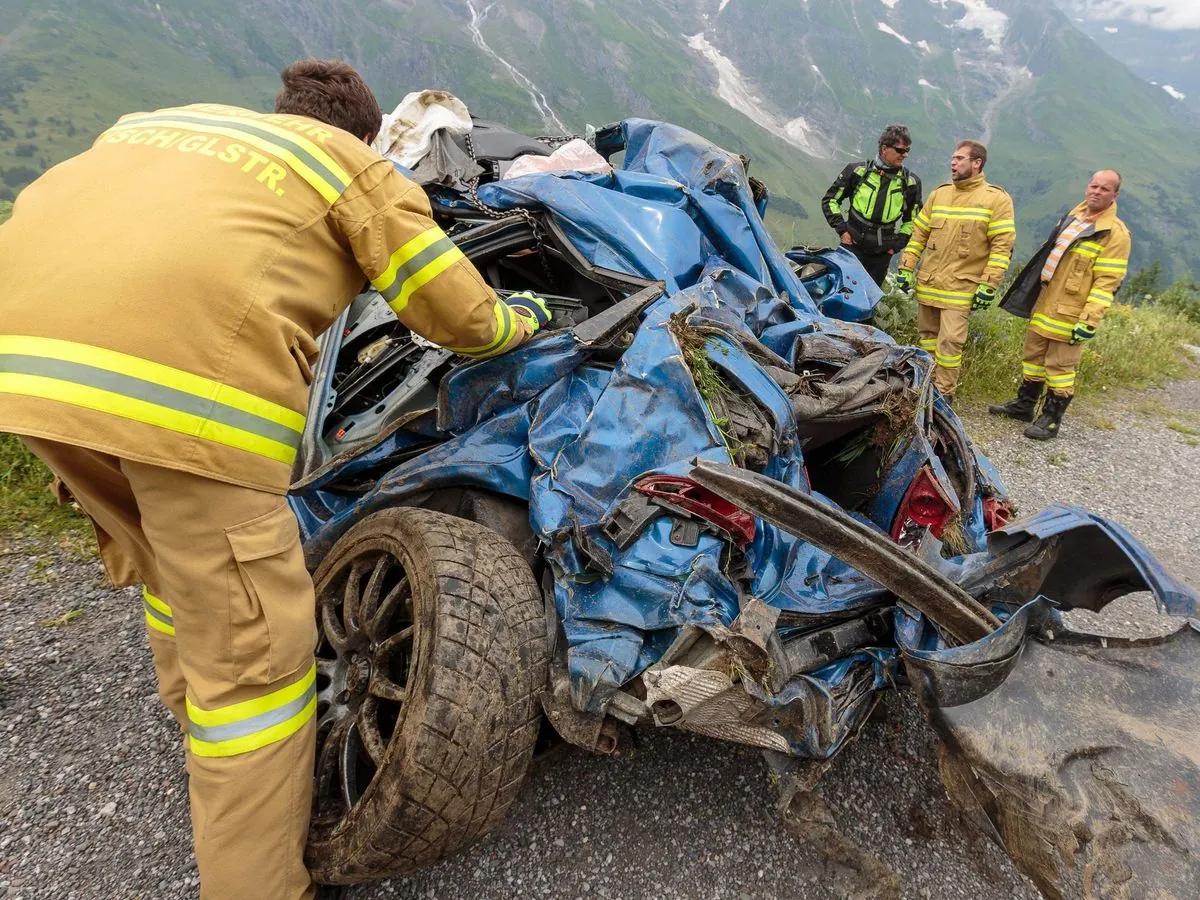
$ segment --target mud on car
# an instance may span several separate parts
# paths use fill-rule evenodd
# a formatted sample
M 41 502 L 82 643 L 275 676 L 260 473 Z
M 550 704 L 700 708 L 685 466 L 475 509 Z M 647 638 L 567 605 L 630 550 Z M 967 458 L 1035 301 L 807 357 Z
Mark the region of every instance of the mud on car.
M 783 257 L 768 237 L 742 160 L 679 127 L 632 118 L 596 134 L 595 149 L 617 163 L 610 172 L 499 176 L 515 154 L 550 150 L 499 128 L 480 129 L 470 150 L 487 175 L 478 185 L 427 187 L 438 221 L 499 294 L 533 289 L 553 307 L 552 325 L 513 353 L 469 362 L 406 331 L 377 293 L 361 294 L 323 339 L 292 496 L 318 593 L 318 749 L 308 861 L 319 882 L 350 883 L 404 873 L 466 847 L 500 820 L 517 794 L 539 741 L 561 740 L 597 753 L 615 753 L 631 728 L 676 728 L 761 748 L 785 785 L 804 788 L 855 734 L 885 689 L 912 688 L 943 741 L 942 774 L 951 797 L 1002 844 L 1048 896 L 1071 896 L 1082 880 L 1137 887 L 1128 896 L 1184 896 L 1199 881 L 1196 814 L 1200 809 L 1197 597 L 1118 524 L 1063 505 L 1017 521 L 999 475 L 931 384 L 929 355 L 833 314 L 865 319 L 878 294 L 854 259 L 833 249 Z M 1061 611 L 1099 608 L 1130 591 L 1150 591 L 1182 628 L 1156 642 L 1103 639 L 1070 630 Z

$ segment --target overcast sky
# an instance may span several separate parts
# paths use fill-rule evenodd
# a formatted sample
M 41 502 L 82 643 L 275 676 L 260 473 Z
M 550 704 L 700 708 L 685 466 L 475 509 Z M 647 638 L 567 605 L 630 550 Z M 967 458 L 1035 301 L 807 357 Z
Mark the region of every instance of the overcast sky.
M 1068 0 L 1068 4 L 1088 18 L 1095 20 L 1128 20 L 1162 29 L 1200 28 L 1200 0 Z

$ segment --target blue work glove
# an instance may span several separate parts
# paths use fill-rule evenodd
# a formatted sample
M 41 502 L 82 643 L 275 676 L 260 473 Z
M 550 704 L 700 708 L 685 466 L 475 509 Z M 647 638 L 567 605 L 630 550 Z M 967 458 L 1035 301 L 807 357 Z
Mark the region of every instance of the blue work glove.
M 528 290 L 510 295 L 505 301 L 513 312 L 519 316 L 529 326 L 531 333 L 535 333 L 550 322 L 552 313 L 544 301 Z
M 1069 342 L 1071 344 L 1077 344 L 1089 340 L 1095 336 L 1097 330 L 1095 326 L 1089 325 L 1079 322 L 1075 324 L 1072 336 Z
M 972 310 L 979 310 L 989 308 L 995 301 L 997 291 L 995 287 L 987 284 L 980 284 L 975 293 L 972 303 Z
M 914 282 L 913 274 L 912 270 L 902 268 L 897 271 L 894 279 L 894 283 L 897 289 L 906 294 L 913 290 Z

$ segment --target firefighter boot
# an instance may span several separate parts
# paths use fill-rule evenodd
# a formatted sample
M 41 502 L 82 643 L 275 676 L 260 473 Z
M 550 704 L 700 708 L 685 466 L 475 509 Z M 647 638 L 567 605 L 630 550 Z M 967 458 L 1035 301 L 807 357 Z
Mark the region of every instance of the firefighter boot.
M 1025 437 L 1037 440 L 1047 440 L 1057 437 L 1062 419 L 1066 409 L 1071 401 L 1072 397 L 1049 392 L 1037 421 L 1024 430 Z
M 1038 401 L 1042 393 L 1044 381 L 1023 380 L 1016 398 L 1005 403 L 988 406 L 989 413 L 997 415 L 1004 415 L 1024 422 L 1033 422 Z

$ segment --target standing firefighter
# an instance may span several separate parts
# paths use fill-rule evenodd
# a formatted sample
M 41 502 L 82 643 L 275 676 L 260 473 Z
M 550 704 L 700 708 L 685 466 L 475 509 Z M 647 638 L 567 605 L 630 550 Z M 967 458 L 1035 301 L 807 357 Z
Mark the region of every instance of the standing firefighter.
M 988 152 L 980 142 L 960 140 L 951 159 L 952 182 L 936 187 L 923 209 L 915 215 L 913 234 L 902 256 L 896 283 L 905 291 L 913 287 L 913 270 L 920 264 L 915 279 L 921 349 L 935 355 L 934 383 L 947 399 L 952 399 L 959 379 L 970 311 L 990 307 L 994 301 L 999 283 L 1009 266 L 1016 234 L 1013 202 L 1005 190 L 986 181 L 983 172 Z
M 516 347 L 549 319 L 536 298 L 503 304 L 432 219 L 424 193 L 366 145 L 380 127 L 381 111 L 361 76 L 339 61 L 307 60 L 286 68 L 274 115 L 208 103 L 125 116 L 88 150 L 48 171 L 19 196 L 11 221 L 0 228 L 0 430 L 15 432 L 55 472 L 94 522 L 107 571 L 118 586 L 140 581 L 161 697 L 184 731 L 195 849 L 204 900 L 308 898 L 314 890 L 303 862 L 313 779 L 316 690 L 314 593 L 285 494 L 299 443 L 317 338 L 369 280 L 412 330 L 470 357 L 487 357 Z
M 893 124 L 886 127 L 879 137 L 877 158 L 870 161 L 853 162 L 845 167 L 823 197 L 822 208 L 828 222 L 839 234 L 840 242 L 854 253 L 874 281 L 882 286 L 893 255 L 903 249 L 911 236 L 913 214 L 921 207 L 922 191 L 920 179 L 902 164 L 911 149 L 911 136 L 906 126 Z M 849 201 L 848 210 L 843 214 L 842 203 Z
M 1117 216 L 1117 202 L 1122 177 L 1112 169 L 1095 172 L 1086 188 L 1085 199 L 1060 219 L 1047 240 L 1007 292 L 1000 306 L 1016 315 L 1031 319 L 1025 335 L 1021 386 L 1014 401 L 989 407 L 990 412 L 1033 423 L 1023 433 L 1031 439 L 1046 440 L 1057 436 L 1063 415 L 1073 396 L 1076 370 L 1085 344 L 1095 334 L 1127 272 L 1131 241 L 1129 229 Z M 1049 389 L 1039 417 L 1034 421 L 1036 408 L 1045 386 Z

